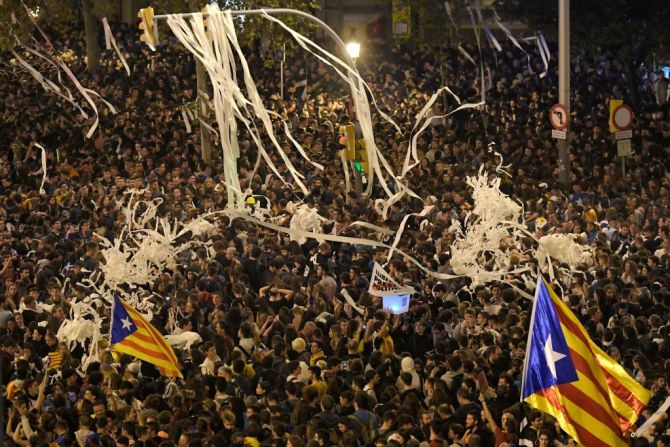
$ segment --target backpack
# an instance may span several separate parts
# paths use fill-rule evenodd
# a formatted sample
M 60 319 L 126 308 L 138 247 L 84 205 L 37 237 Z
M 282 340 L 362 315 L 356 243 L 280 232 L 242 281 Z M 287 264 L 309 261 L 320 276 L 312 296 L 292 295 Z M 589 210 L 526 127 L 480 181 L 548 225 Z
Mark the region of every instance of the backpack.
M 375 427 L 374 429 L 376 419 L 374 414 L 368 411 L 369 416 L 367 424 L 366 424 L 354 415 L 349 415 L 348 418 L 355 424 L 353 424 L 357 431 L 361 435 L 362 445 L 368 445 L 377 435 Z
M 235 348 L 245 355 L 246 359 L 246 363 L 248 363 L 256 360 L 257 354 L 255 345 L 253 346 L 252 347 L 250 352 L 247 351 L 244 347 L 239 344 L 237 344 Z

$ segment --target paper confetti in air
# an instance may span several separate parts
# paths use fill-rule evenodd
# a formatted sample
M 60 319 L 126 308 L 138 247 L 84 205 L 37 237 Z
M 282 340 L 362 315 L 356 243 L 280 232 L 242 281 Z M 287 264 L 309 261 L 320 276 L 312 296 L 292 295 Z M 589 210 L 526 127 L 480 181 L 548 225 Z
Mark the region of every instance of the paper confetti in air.
M 467 182 L 472 189 L 474 208 L 466 220 L 466 228 L 463 230 L 461 223 L 457 221 L 452 225 L 452 230 L 456 232 L 457 237 L 451 248 L 451 266 L 456 274 L 466 276 L 471 279 L 474 285 L 484 284 L 494 280 L 502 280 L 504 276 L 515 270 L 513 266 L 512 257 L 515 253 L 516 245 L 521 236 L 518 228 L 522 222 L 521 206 L 500 191 L 500 178 L 489 179 L 488 174 L 481 169 L 477 176 L 468 177 Z
M 42 178 L 39 190 L 40 195 L 45 195 L 44 185 L 47 179 L 47 159 L 46 152 L 45 148 L 38 144 L 34 142 L 34 146 L 38 147 L 41 151 L 41 168 Z
M 202 342 L 201 336 L 196 332 L 186 331 L 179 334 L 170 334 L 165 336 L 166 339 L 171 346 L 181 349 L 185 350 L 189 350 L 193 344 L 198 344 Z
M 145 191 L 129 191 L 127 204 L 124 210 L 126 225 L 118 237 L 112 241 L 97 234 L 101 244 L 101 253 L 106 262 L 100 267 L 102 275 L 102 284 L 111 291 L 116 291 L 125 285 L 132 289 L 140 285 L 152 284 L 164 269 L 176 269 L 179 254 L 200 243 L 196 240 L 181 241 L 182 237 L 188 234 L 195 237 L 206 234 L 213 229 L 214 225 L 210 223 L 202 216 L 185 223 L 175 221 L 171 222 L 167 218 L 157 217 L 157 209 L 162 200 L 157 199 L 149 201 L 136 199 Z M 141 204 L 144 211 L 138 215 Z M 136 304 L 130 299 L 130 305 Z
M 229 208 L 236 208 L 244 202 L 244 195 L 241 190 L 237 168 L 237 161 L 239 157 L 238 122 L 247 127 L 260 155 L 274 174 L 287 184 L 286 179 L 279 172 L 262 143 L 259 131 L 248 117 L 254 116 L 260 120 L 269 139 L 290 173 L 297 187 L 305 194 L 309 192 L 302 180 L 304 176 L 298 172 L 282 149 L 275 135 L 269 112 L 265 108 L 252 77 L 250 70 L 238 42 L 232 18 L 229 12 L 224 14 L 216 6 L 210 5 L 206 8 L 209 13 L 207 31 L 205 29 L 202 14 L 194 14 L 188 23 L 184 18 L 174 15 L 169 17 L 168 24 L 174 34 L 180 41 L 204 66 L 209 76 L 213 91 L 211 95 L 223 153 L 224 174 Z M 245 95 L 237 79 L 237 71 L 242 68 Z
M 591 246 L 580 244 L 575 235 L 551 234 L 538 238 L 529 231 L 525 222 L 521 205 L 500 191 L 501 178 L 489 176 L 481 167 L 478 175 L 467 177 L 467 184 L 471 187 L 474 207 L 468 214 L 464 222 L 454 221 L 450 229 L 457 236 L 450 249 L 451 256 L 450 264 L 455 274 L 470 278 L 473 286 L 494 281 L 510 282 L 506 279 L 511 275 L 523 277 L 527 283 L 530 278 L 525 274 L 532 269 L 521 262 L 525 259 L 538 259 L 541 267 L 548 270 L 549 275 L 553 280 L 555 272 L 549 260 L 556 260 L 568 267 L 559 269 L 559 273 L 570 276 L 580 267 L 591 265 L 593 261 Z M 521 242 L 524 238 L 532 240 L 534 244 L 529 252 L 521 253 Z M 502 170 L 502 155 L 495 153 L 501 159 L 497 170 L 508 175 L 506 165 Z M 529 272 L 533 275 L 537 272 Z
M 300 244 L 304 244 L 307 240 L 306 236 L 300 235 L 296 232 L 304 232 L 321 233 L 322 231 L 321 225 L 327 220 L 318 214 L 317 210 L 304 204 L 297 206 L 297 207 L 291 203 L 291 206 L 287 206 L 287 211 L 292 214 L 290 221 L 289 228 L 297 233 L 291 234 L 291 240 L 295 240 Z M 321 243 L 324 239 L 316 239 Z
M 74 349 L 75 342 L 83 346 L 89 344 L 88 354 L 82 363 L 81 367 L 84 371 L 88 364 L 99 359 L 98 351 L 99 343 L 102 338 L 101 332 L 102 318 L 100 315 L 101 309 L 96 310 L 84 300 L 81 301 L 75 300 L 71 303 L 70 310 L 70 318 L 65 320 L 61 325 L 56 335 L 59 340 L 67 343 L 70 350 Z
M 577 240 L 578 236 L 574 234 L 551 234 L 539 238 L 539 246 L 537 250 L 536 255 L 541 267 L 545 266 L 548 259 L 554 259 L 561 263 L 567 264 L 570 268 L 575 269 L 580 266 L 586 265 L 590 265 L 592 261 L 592 252 L 589 246 L 580 244 Z
M 159 306 L 163 304 L 162 298 L 155 295 L 151 296 L 139 286 L 152 285 L 165 270 L 174 270 L 178 265 L 180 255 L 197 246 L 203 244 L 196 238 L 207 235 L 216 227 L 206 219 L 213 214 L 202 215 L 186 222 L 173 221 L 157 216 L 157 210 L 162 200 L 141 200 L 145 190 L 131 190 L 126 195 L 125 207 L 122 211 L 125 218 L 125 225 L 118 235 L 111 240 L 96 234 L 104 261 L 81 284 L 92 291 L 82 300 L 76 298 L 72 301 L 70 319 L 65 321 L 58 332 L 58 337 L 69 344 L 78 343 L 88 346 L 87 363 L 98 360 L 98 343 L 103 337 L 101 332 L 103 308 L 110 307 L 114 292 L 118 294 L 127 302 L 140 312 L 148 321 L 152 321 L 157 299 Z M 186 344 L 193 343 L 193 339 L 187 339 Z

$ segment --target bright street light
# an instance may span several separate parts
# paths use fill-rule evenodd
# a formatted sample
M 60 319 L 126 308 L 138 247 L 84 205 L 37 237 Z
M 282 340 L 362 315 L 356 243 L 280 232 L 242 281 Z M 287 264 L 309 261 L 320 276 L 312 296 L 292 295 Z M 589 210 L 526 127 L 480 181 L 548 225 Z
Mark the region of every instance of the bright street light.
M 346 44 L 346 50 L 349 55 L 352 59 L 357 59 L 360 55 L 360 43 L 353 41 Z

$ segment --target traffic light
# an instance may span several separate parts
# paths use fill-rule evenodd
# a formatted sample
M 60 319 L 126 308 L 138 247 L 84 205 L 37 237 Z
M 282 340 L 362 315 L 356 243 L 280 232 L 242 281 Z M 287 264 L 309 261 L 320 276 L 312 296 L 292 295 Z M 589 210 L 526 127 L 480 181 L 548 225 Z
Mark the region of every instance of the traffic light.
M 361 139 L 357 140 L 356 137 L 356 127 L 354 124 L 350 123 L 339 128 L 340 137 L 339 141 L 343 148 L 346 160 L 353 162 L 356 171 L 364 173 L 368 173 L 368 162 L 365 141 Z
M 368 173 L 368 161 L 366 149 L 366 145 L 364 140 L 358 140 L 356 146 L 356 156 L 355 167 L 359 172 Z
M 215 4 L 211 3 L 202 8 L 201 12 L 203 15 L 203 22 L 205 29 L 205 31 L 208 31 L 208 15 L 214 13 L 219 12 L 219 7 Z
M 340 126 L 340 136 L 341 134 L 340 142 L 344 147 L 345 155 L 345 159 L 350 161 L 355 160 L 356 156 L 356 144 L 355 125 L 351 123 L 345 126 Z
M 147 43 L 152 50 L 155 50 L 155 47 L 158 41 L 154 18 L 154 11 L 152 7 L 147 7 L 140 10 L 137 17 L 141 19 L 141 23 L 139 25 L 139 29 L 143 32 L 140 38 L 141 41 Z

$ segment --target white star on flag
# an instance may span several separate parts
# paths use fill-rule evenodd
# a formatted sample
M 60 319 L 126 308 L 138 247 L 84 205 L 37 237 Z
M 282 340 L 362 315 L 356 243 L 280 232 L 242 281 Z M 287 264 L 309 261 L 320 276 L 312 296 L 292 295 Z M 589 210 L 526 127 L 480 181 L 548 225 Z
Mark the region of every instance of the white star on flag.
M 556 362 L 557 362 L 566 357 L 566 355 L 559 352 L 554 351 L 552 343 L 551 334 L 549 334 L 545 344 L 544 350 L 544 354 L 549 368 L 554 378 L 557 379 L 556 370 Z
M 128 316 L 127 318 L 121 320 L 123 329 L 130 331 L 132 327 L 132 324 Z

